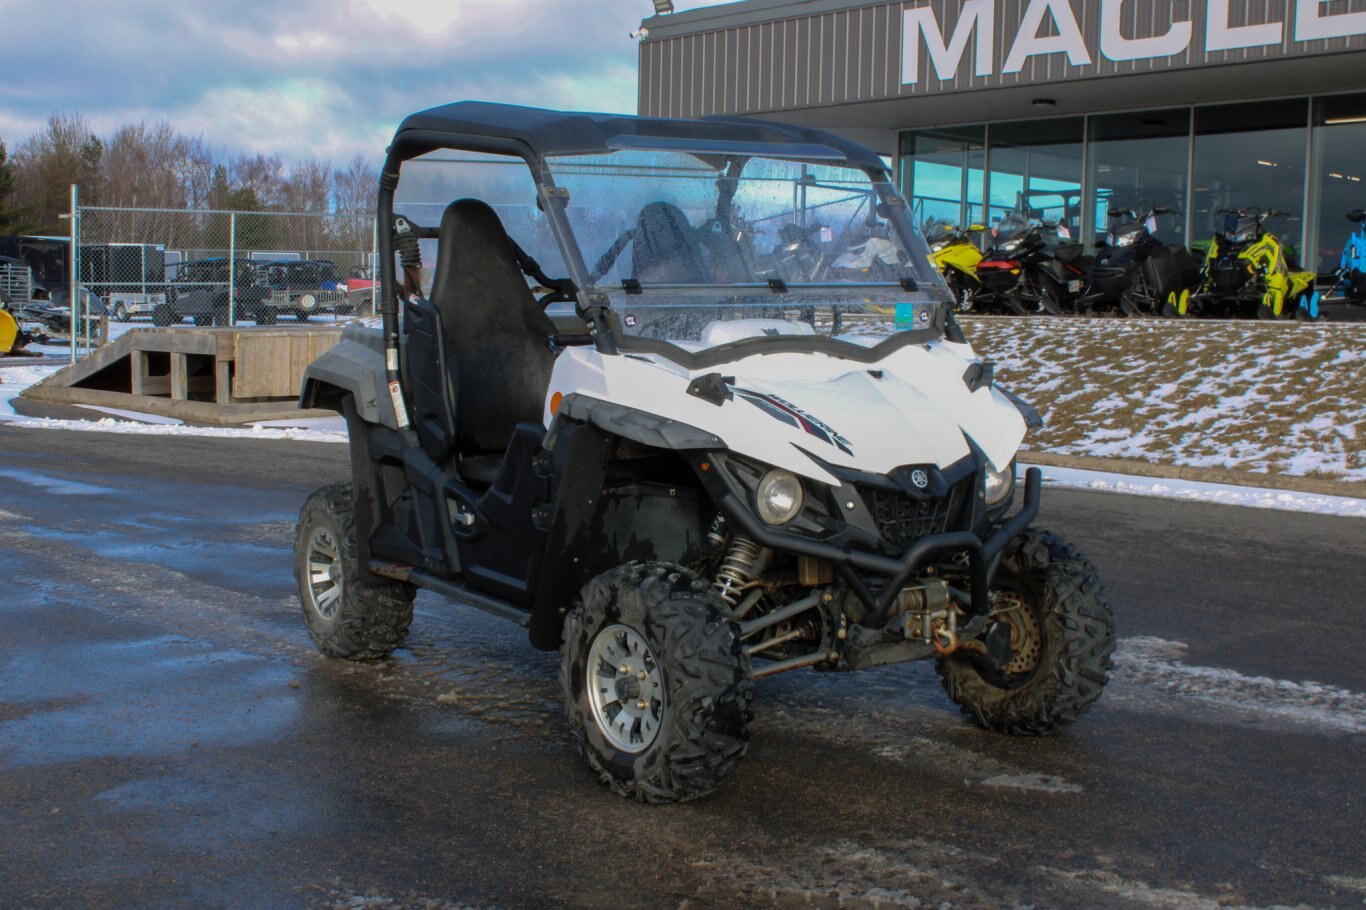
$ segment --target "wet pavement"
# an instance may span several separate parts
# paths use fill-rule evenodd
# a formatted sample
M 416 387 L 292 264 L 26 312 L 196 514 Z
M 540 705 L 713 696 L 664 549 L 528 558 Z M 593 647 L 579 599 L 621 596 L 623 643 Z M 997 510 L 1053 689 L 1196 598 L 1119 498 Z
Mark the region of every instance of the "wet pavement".
M 1055 490 L 1046 491 L 1042 523 L 1081 544 L 1103 572 L 1119 619 L 1115 680 L 1096 708 L 1062 736 L 1019 740 L 982 733 L 961 720 L 924 663 L 852 675 L 793 673 L 760 683 L 752 746 L 737 775 L 716 797 L 684 806 L 644 807 L 611 796 L 574 753 L 558 703 L 557 656 L 531 650 L 520 628 L 422 593 L 408 645 L 385 662 L 352 665 L 319 657 L 298 620 L 290 553 L 295 513 L 312 488 L 346 475 L 342 445 L 75 433 L 0 427 L 0 533 L 6 580 L 0 588 L 0 907 L 673 908 L 727 907 L 1090 908 L 1362 907 L 1366 902 L 1366 622 L 1366 521 Z

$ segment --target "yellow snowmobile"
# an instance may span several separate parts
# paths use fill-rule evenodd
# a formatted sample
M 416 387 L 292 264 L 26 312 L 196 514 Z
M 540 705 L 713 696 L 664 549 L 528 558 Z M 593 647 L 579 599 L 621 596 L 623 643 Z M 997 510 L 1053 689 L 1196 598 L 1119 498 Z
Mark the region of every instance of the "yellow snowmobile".
M 972 236 L 985 230 L 982 225 L 971 225 L 965 230 L 960 229 L 955 223 L 946 219 L 928 219 L 923 226 L 923 232 L 930 249 L 932 261 L 943 275 L 955 298 L 957 310 L 970 312 L 974 296 L 981 287 L 976 268 L 984 256 Z
M 0 356 L 37 356 L 26 350 L 26 346 L 34 341 L 33 337 L 27 332 L 21 329 L 15 317 L 10 313 L 8 304 L 0 298 Z
M 1225 216 L 1223 230 L 1212 238 L 1201 272 L 1201 281 L 1194 294 L 1185 291 L 1169 296 L 1168 302 L 1177 315 L 1185 316 L 1197 312 L 1208 315 L 1317 319 L 1320 295 L 1314 289 L 1315 273 L 1299 270 L 1276 235 L 1263 229 L 1267 218 L 1289 214 L 1273 208 L 1264 212 L 1255 206 L 1236 210 L 1220 210 Z

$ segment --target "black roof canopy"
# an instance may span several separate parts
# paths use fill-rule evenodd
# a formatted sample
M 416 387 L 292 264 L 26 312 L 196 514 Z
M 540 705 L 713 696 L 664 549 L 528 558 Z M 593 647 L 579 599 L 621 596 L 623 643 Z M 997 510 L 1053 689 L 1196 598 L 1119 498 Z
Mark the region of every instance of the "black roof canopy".
M 694 152 L 761 155 L 828 160 L 870 169 L 886 169 L 882 161 L 872 150 L 822 130 L 744 118 L 720 117 L 692 120 L 595 113 L 565 112 L 484 102 L 462 101 L 411 114 L 400 124 L 388 153 L 391 165 L 443 148 L 514 154 L 535 162 L 552 155 L 604 153 L 624 148 L 674 149 Z

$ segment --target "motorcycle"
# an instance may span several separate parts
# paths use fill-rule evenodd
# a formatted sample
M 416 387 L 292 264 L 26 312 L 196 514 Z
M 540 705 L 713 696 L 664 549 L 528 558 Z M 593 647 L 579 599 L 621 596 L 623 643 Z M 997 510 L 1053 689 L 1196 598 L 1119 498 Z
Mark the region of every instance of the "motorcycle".
M 1105 241 L 1101 244 L 1088 272 L 1086 289 L 1078 299 L 1078 310 L 1090 312 L 1118 311 L 1130 317 L 1158 315 L 1167 311 L 1167 304 L 1178 299 L 1181 292 L 1198 280 L 1198 268 L 1184 247 L 1169 247 L 1155 237 L 1159 215 L 1174 214 L 1173 208 L 1153 207 L 1141 215 L 1133 209 L 1112 209 L 1108 211 L 1109 225 Z M 1167 314 L 1175 315 L 1174 305 Z
M 1277 236 L 1263 227 L 1268 219 L 1289 214 L 1279 209 L 1247 208 L 1218 210 L 1225 218 L 1222 230 L 1212 238 L 1202 269 L 1200 282 L 1194 293 L 1182 292 L 1170 301 L 1177 315 L 1187 315 L 1193 312 L 1227 316 L 1254 316 L 1265 319 L 1284 318 L 1316 319 L 1321 295 L 1314 288 L 1316 274 L 1298 269 Z

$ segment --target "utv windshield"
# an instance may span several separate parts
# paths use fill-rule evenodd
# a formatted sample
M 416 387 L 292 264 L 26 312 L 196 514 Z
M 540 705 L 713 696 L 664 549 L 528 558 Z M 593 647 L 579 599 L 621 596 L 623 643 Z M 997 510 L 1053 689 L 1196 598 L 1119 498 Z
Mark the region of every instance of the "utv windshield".
M 549 172 L 557 188 L 568 191 L 567 220 L 588 272 L 588 283 L 609 300 L 619 334 L 666 342 L 690 352 L 749 339 L 788 335 L 787 345 L 800 344 L 796 336 L 826 336 L 866 347 L 905 329 L 942 330 L 949 297 L 905 208 L 886 182 L 875 182 L 862 170 L 816 160 L 790 160 L 740 154 L 707 154 L 668 150 L 625 149 L 611 153 L 548 158 Z

